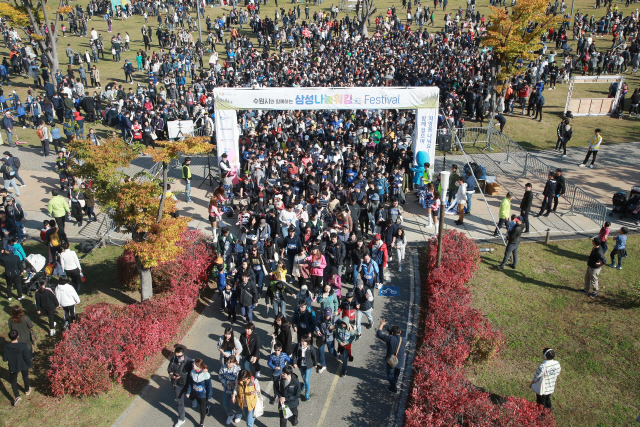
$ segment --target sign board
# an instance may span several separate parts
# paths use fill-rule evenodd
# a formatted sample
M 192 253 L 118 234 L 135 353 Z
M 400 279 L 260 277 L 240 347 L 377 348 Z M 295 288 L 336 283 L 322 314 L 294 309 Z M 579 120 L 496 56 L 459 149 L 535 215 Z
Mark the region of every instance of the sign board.
M 383 287 L 379 289 L 379 295 L 382 296 L 387 296 L 392 297 L 399 296 L 399 287 L 395 286 L 383 286 Z
M 171 139 L 179 138 L 185 136 L 193 135 L 194 131 L 194 124 L 193 120 L 175 120 L 167 122 L 168 134 L 168 138 Z

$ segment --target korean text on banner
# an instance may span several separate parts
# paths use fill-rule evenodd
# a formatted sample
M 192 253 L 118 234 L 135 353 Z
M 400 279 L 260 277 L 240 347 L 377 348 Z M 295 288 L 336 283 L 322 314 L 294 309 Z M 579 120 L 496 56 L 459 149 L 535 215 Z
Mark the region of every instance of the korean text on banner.
M 431 164 L 431 168 L 433 168 L 435 164 L 435 152 L 437 137 L 437 119 L 438 109 L 418 109 L 416 116 L 416 123 L 413 148 L 414 154 L 422 151 L 427 153 Z
M 239 132 L 237 122 L 237 115 L 235 110 L 216 109 L 215 120 L 218 159 L 219 163 L 222 159 L 222 154 L 226 153 L 228 157 L 227 159 L 232 167 L 239 168 L 240 165 L 239 148 L 238 144 L 239 140 Z

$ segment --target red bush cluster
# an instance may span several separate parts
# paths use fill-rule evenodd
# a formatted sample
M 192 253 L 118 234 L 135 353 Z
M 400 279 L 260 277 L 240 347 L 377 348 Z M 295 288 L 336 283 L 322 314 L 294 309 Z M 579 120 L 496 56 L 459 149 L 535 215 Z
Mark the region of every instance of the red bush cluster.
M 60 396 L 67 394 L 78 396 L 95 395 L 109 390 L 113 380 L 120 381 L 124 375 L 142 365 L 147 358 L 160 352 L 176 333 L 181 322 L 191 313 L 197 302 L 200 288 L 205 284 L 212 265 L 212 254 L 202 234 L 195 231 L 185 231 L 178 244 L 184 247 L 183 253 L 174 260 L 161 265 L 157 269 L 161 271 L 153 278 L 159 280 L 157 287 L 167 290 L 162 295 L 140 304 L 116 305 L 102 303 L 87 307 L 79 321 L 63 334 L 63 340 L 55 346 L 51 361 L 51 368 L 48 373 L 53 395 Z M 133 260 L 132 254 L 125 252 L 119 260 L 118 266 L 128 268 Z
M 434 267 L 436 263 L 437 241 L 431 240 L 427 259 L 429 272 L 426 282 L 426 292 L 428 300 L 428 309 L 422 342 L 418 344 L 418 349 L 414 362 L 414 373 L 411 398 L 405 417 L 407 427 L 451 426 L 540 427 L 555 427 L 555 422 L 549 411 L 534 403 L 521 398 L 509 397 L 499 404 L 492 404 L 488 393 L 477 390 L 465 377 L 464 366 L 472 362 L 491 359 L 498 354 L 503 343 L 503 337 L 478 310 L 470 308 L 471 293 L 465 285 L 471 278 L 479 263 L 479 253 L 475 244 L 464 235 L 451 230 L 443 235 L 443 258 L 439 268 Z

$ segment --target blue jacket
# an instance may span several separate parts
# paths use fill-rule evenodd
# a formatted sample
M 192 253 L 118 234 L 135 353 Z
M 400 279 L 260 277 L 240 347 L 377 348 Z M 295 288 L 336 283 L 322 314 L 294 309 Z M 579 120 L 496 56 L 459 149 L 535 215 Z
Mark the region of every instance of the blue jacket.
M 202 371 L 198 373 L 194 370 L 192 370 L 189 375 L 187 379 L 187 396 L 191 397 L 211 399 L 213 394 L 211 382 L 211 377 L 209 373 Z
M 277 376 L 282 374 L 282 370 L 286 365 L 287 363 L 291 363 L 291 360 L 289 356 L 283 352 L 279 356 L 274 353 L 269 356 L 268 365 L 273 371 L 273 376 Z

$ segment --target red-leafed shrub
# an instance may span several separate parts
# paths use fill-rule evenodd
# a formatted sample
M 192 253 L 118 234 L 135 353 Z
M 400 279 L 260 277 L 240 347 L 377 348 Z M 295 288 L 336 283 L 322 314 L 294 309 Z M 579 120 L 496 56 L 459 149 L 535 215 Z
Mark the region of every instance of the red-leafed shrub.
M 158 267 L 164 272 L 156 276 L 158 288 L 165 289 L 165 293 L 144 303 L 119 306 L 103 303 L 87 307 L 80 321 L 63 334 L 63 340 L 55 346 L 49 376 L 52 392 L 56 397 L 68 394 L 83 396 L 99 394 L 109 390 L 113 380 L 120 381 L 124 375 L 141 366 L 148 357 L 158 353 L 175 334 L 181 322 L 191 313 L 197 302 L 200 288 L 206 283 L 212 260 L 211 251 L 201 233 L 187 230 L 177 244 L 184 247 L 184 252 L 174 260 Z M 127 266 L 127 258 L 133 258 L 130 254 L 124 253 L 117 265 Z
M 466 285 L 477 268 L 479 260 L 479 253 L 475 244 L 464 235 L 455 231 L 448 231 L 443 236 L 443 257 L 440 267 L 436 268 L 437 243 L 434 238 L 429 243 L 427 264 L 430 271 L 425 281 L 428 309 L 422 340 L 418 344 L 418 349 L 414 362 L 414 374 L 411 393 L 411 399 L 405 414 L 405 426 L 410 427 L 453 426 L 496 427 L 555 427 L 555 422 L 549 411 L 534 403 L 520 398 L 510 397 L 498 405 L 492 403 L 488 393 L 477 390 L 464 376 L 464 367 L 470 363 L 488 360 L 497 356 L 503 344 L 503 337 L 478 310 L 470 307 L 471 293 Z

